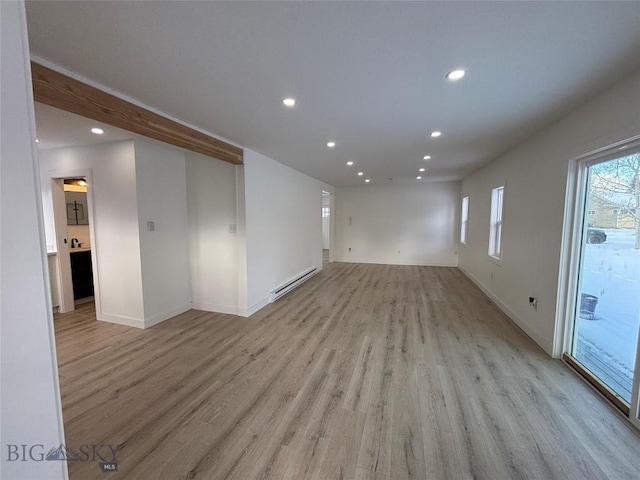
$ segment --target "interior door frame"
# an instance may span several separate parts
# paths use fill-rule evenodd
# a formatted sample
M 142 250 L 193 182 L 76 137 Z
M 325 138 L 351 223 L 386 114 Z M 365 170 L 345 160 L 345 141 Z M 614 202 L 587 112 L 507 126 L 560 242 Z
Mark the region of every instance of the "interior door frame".
M 579 284 L 583 237 L 586 227 L 585 213 L 589 171 L 589 167 L 623 156 L 625 151 L 640 150 L 640 135 L 627 139 L 571 159 L 569 163 L 565 204 L 558 291 L 558 298 L 556 312 L 556 325 L 554 333 L 553 358 L 562 358 L 564 353 L 571 354 L 575 324 L 575 315 L 577 304 L 577 293 Z M 640 336 L 638 339 L 639 347 L 636 352 L 635 366 L 629 414 L 629 421 L 640 430 Z
M 96 312 L 101 312 L 101 300 L 99 280 L 99 267 L 97 255 L 98 244 L 96 234 L 96 225 L 95 204 L 93 196 L 93 171 L 90 168 L 63 170 L 56 170 L 48 172 L 50 182 L 52 190 L 52 197 L 56 242 L 56 261 L 58 273 L 59 301 L 59 313 L 65 313 L 75 310 L 75 302 L 73 296 L 69 247 L 65 241 L 67 237 L 66 225 L 67 227 L 66 202 L 62 209 L 59 198 L 56 202 L 57 195 L 54 189 L 56 184 L 62 182 L 66 178 L 73 178 L 84 177 L 87 183 L 87 206 L 89 222 L 89 230 L 91 245 L 91 254 L 94 289 L 94 297 Z

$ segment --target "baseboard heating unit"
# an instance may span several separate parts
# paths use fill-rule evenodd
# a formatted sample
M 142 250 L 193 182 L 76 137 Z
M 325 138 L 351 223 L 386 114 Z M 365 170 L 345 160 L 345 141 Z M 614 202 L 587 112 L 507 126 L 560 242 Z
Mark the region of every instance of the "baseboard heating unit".
M 318 269 L 314 266 L 291 279 L 285 282 L 270 293 L 269 301 L 273 302 L 284 295 L 292 290 L 316 274 Z

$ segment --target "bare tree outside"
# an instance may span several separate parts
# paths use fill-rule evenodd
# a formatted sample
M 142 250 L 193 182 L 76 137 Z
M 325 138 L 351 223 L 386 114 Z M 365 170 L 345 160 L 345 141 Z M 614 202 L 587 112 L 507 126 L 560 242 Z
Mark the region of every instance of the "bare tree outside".
M 640 250 L 640 153 L 636 153 L 594 166 L 591 171 L 591 192 L 615 206 L 615 215 L 627 222 L 617 227 L 635 229 L 635 249 Z

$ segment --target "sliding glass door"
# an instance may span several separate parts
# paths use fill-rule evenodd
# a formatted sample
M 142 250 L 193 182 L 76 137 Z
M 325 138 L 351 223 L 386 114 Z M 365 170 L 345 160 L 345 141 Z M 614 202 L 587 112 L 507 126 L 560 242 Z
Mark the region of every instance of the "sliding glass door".
M 632 401 L 637 401 L 636 365 L 638 356 L 638 340 L 640 321 L 640 149 L 624 149 L 613 155 L 584 164 L 581 177 L 583 184 L 578 190 L 583 197 L 578 203 L 583 220 L 580 238 L 578 276 L 570 355 L 575 366 L 598 383 L 602 391 L 624 411 L 629 412 Z M 637 414 L 637 406 L 630 411 Z

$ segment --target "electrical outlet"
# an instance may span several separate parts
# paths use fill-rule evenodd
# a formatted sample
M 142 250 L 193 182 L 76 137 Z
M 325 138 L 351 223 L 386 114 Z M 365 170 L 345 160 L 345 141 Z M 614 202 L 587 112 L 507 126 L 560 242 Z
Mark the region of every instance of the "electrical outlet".
M 351 252 L 352 250 L 351 246 L 350 248 L 349 246 L 348 251 Z
M 237 225 L 235 224 L 229 224 L 229 233 L 231 234 L 233 234 L 237 233 Z
M 537 309 L 537 299 L 534 297 L 530 297 L 532 296 L 528 297 L 529 303 L 529 305 L 535 309 Z

